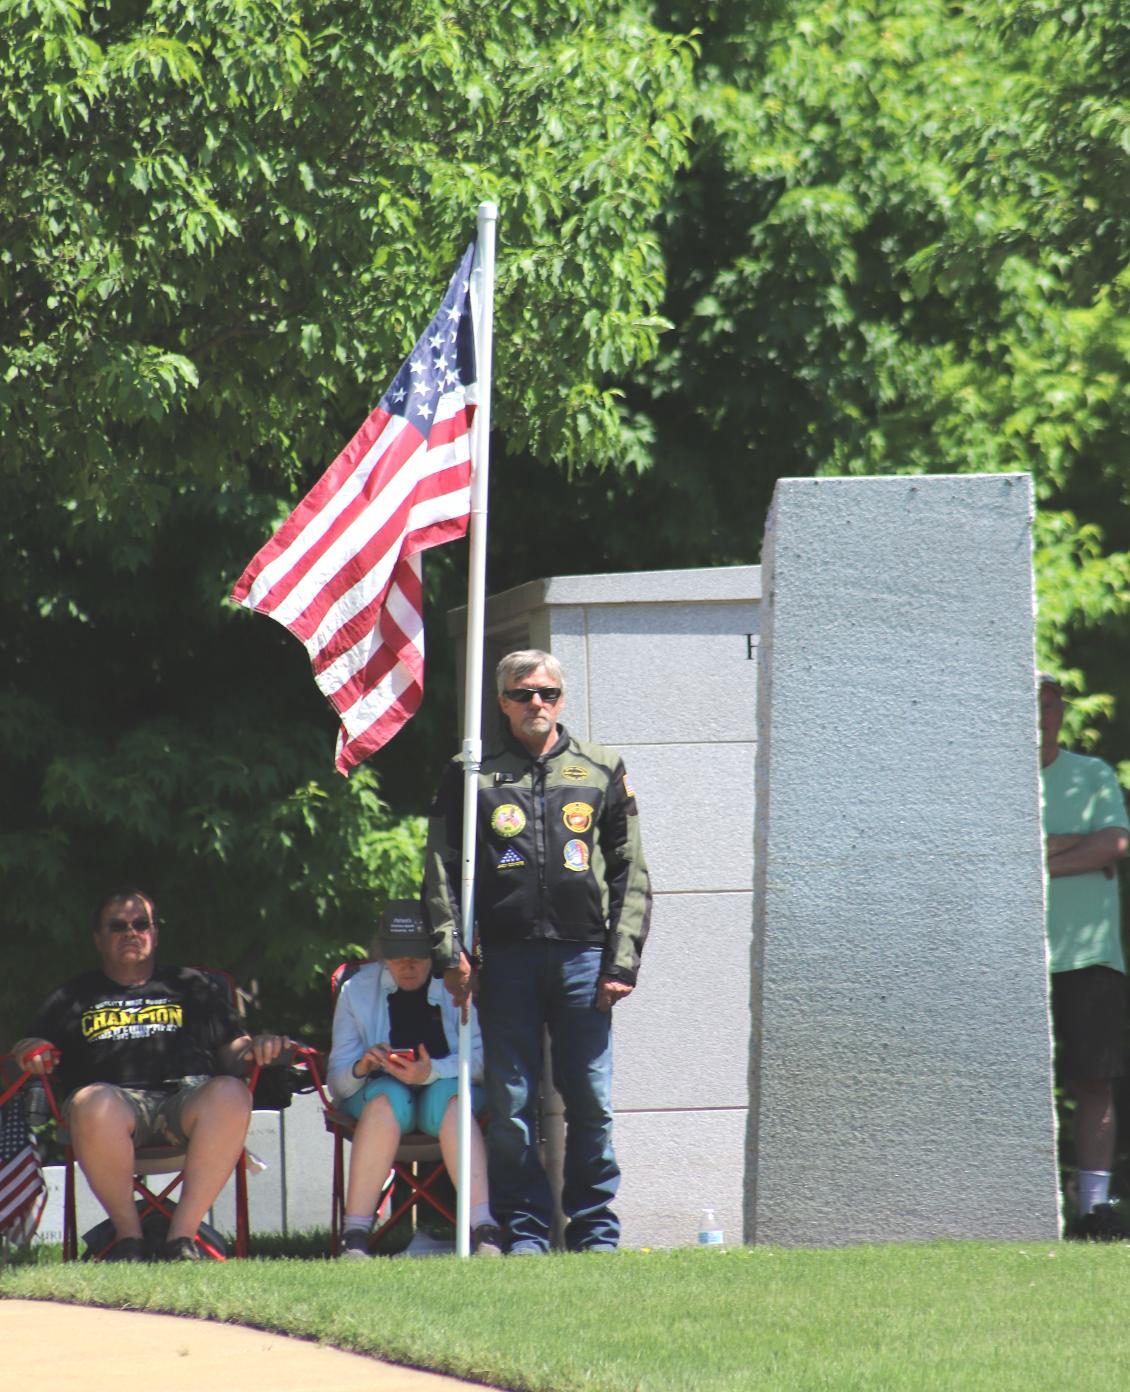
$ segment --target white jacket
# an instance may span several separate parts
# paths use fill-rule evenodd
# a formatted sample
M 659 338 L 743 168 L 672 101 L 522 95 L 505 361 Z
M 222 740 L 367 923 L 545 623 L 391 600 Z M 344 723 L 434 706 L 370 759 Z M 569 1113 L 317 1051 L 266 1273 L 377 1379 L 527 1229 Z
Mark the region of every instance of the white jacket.
M 366 963 L 341 987 L 334 1015 L 332 1043 L 328 1066 L 328 1085 L 336 1101 L 341 1101 L 355 1093 L 367 1079 L 354 1076 L 353 1066 L 373 1044 L 388 1044 L 390 1036 L 388 996 L 397 990 L 395 981 L 382 962 Z M 442 1023 L 451 1054 L 445 1058 L 433 1060 L 429 1082 L 439 1078 L 457 1076 L 458 1060 L 459 1008 L 454 1005 L 442 981 L 433 979 L 428 986 L 428 1003 L 440 1006 Z M 476 1009 L 471 1007 L 472 1047 L 471 1072 L 473 1081 L 481 1081 L 483 1072 L 482 1045 Z

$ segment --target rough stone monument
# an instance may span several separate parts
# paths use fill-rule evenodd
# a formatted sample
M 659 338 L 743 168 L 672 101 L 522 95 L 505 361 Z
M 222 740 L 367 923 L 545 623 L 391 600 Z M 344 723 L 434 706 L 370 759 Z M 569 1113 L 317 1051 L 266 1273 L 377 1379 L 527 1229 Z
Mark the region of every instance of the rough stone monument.
M 820 1244 L 947 1237 L 1050 1238 L 1060 1231 L 1046 967 L 1030 529 L 1033 505 L 1028 475 L 780 480 L 765 535 L 759 700 L 747 1238 L 758 1242 Z

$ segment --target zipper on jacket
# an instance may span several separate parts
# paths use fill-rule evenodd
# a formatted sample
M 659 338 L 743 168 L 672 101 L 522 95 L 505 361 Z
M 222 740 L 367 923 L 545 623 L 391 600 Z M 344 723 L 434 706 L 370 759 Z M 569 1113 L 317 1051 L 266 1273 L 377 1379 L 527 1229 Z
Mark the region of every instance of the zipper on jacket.
M 547 856 L 545 790 L 546 780 L 546 766 L 543 760 L 536 760 L 533 765 L 532 785 L 534 820 L 534 837 L 538 874 L 538 921 L 544 921 L 546 914 L 546 896 L 547 892 L 546 871 Z

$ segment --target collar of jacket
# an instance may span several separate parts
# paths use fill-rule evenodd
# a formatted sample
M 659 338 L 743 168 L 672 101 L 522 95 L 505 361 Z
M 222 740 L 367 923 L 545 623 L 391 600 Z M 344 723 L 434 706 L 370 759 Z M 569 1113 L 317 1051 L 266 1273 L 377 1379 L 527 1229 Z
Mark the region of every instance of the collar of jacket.
M 547 760 L 563 752 L 570 743 L 571 737 L 565 726 L 559 723 L 556 727 L 558 732 L 558 738 L 547 752 L 537 758 L 531 757 L 529 750 L 519 741 L 514 737 L 508 726 L 504 732 L 504 745 L 507 750 L 524 759 L 531 764 Z

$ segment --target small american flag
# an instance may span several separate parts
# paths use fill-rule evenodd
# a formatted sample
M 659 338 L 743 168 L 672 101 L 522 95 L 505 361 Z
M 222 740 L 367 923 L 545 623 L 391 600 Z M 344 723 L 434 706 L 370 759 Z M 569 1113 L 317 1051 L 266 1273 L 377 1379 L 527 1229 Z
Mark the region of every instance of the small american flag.
M 467 249 L 436 314 L 372 414 L 270 541 L 256 554 L 232 592 L 233 601 L 278 620 L 307 647 L 316 682 L 341 719 L 335 767 L 343 774 L 387 742 L 420 706 L 423 689 L 424 650 L 421 551 L 466 534 L 470 508 L 470 428 L 475 402 L 475 363 L 470 287 L 474 242 Z
M 0 1109 L 0 1233 L 5 1239 L 18 1245 L 28 1242 L 38 1226 L 46 1200 L 46 1189 L 37 1142 L 28 1122 L 25 1092 L 21 1090 L 8 1099 Z

